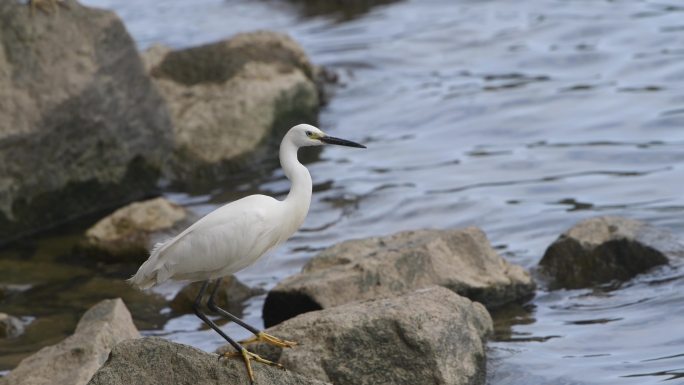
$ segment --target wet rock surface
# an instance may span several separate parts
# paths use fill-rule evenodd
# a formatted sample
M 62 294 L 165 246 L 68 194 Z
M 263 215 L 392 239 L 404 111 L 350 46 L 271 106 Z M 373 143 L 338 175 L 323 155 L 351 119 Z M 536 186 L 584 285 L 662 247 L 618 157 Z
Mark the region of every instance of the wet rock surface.
M 244 302 L 251 297 L 265 293 L 264 289 L 256 288 L 252 288 L 239 281 L 235 276 L 230 276 L 223 279 L 215 297 L 217 305 L 235 316 L 240 317 L 244 309 Z M 202 285 L 202 282 L 195 282 L 187 285 L 178 292 L 170 304 L 171 309 L 177 314 L 192 313 L 193 311 L 192 307 Z
M 493 308 L 507 303 L 526 300 L 533 295 L 535 285 L 530 276 L 522 267 L 510 264 L 496 253 L 481 230 L 473 227 L 463 229 L 449 230 L 423 230 L 403 232 L 384 237 L 355 240 L 340 243 L 325 250 L 304 266 L 301 273 L 286 279 L 269 292 L 264 305 L 263 315 L 266 326 L 273 325 L 296 315 L 309 311 L 328 308 L 353 301 L 395 295 L 428 286 L 439 285 Z
M 58 17 L 40 11 L 31 17 L 29 7 L 17 1 L 0 1 L 0 101 L 0 210 L 0 243 L 42 229 L 100 210 L 138 199 L 155 191 L 162 161 L 170 146 L 170 117 L 161 97 L 145 72 L 134 43 L 118 17 L 112 12 L 86 7 L 70 0 Z
M 132 321 L 131 316 L 121 299 L 104 300 L 88 310 L 82 317 L 73 335 L 55 345 L 46 347 L 23 360 L 7 377 L 0 379 L 0 384 L 9 385 L 86 384 L 97 370 L 107 359 L 112 348 L 121 341 L 128 339 L 138 338 L 139 334 Z
M 552 289 L 563 288 L 580 288 L 603 284 L 616 280 L 625 281 L 656 266 L 666 264 L 671 258 L 684 258 L 684 244 L 668 231 L 654 227 L 640 221 L 619 217 L 597 217 L 580 222 L 563 234 L 549 246 L 539 264 L 540 269 L 549 280 L 549 285 Z
M 176 51 L 160 46 L 153 47 L 144 54 L 147 69 L 171 110 L 174 130 L 174 145 L 173 158 L 169 170 L 175 180 L 189 182 L 221 177 L 228 170 L 243 166 L 247 156 L 253 161 L 259 156 L 253 152 L 271 141 L 275 144 L 279 142 L 281 132 L 298 123 L 316 123 L 320 103 L 315 78 L 316 71 L 300 46 L 286 35 L 262 31 L 241 34 L 220 42 Z
M 352 303 L 332 308 L 300 315 L 271 328 L 267 332 L 278 337 L 297 342 L 296 347 L 283 349 L 262 345 L 255 346 L 255 351 L 267 358 L 282 363 L 287 369 L 305 376 L 341 385 L 348 384 L 422 384 L 426 383 L 449 384 L 485 384 L 485 340 L 492 331 L 492 321 L 485 307 L 442 287 L 430 287 L 399 296 Z
M 112 350 L 110 358 L 90 380 L 89 385 L 121 385 L 126 384 L 149 385 L 185 384 L 250 384 L 243 361 L 239 359 L 228 359 L 218 360 L 216 355 L 203 352 L 187 345 L 177 344 L 158 338 L 144 338 L 142 339 L 125 341 L 119 344 Z M 292 372 L 253 362 L 255 383 L 261 385 L 277 384 L 291 385 L 324 384 L 318 381 L 307 379 Z
M 147 259 L 154 244 L 174 236 L 193 223 L 198 218 L 186 209 L 162 197 L 133 203 L 119 209 L 99 221 L 85 232 L 85 240 L 78 246 L 78 251 L 103 260 L 112 261 L 130 261 L 141 262 Z

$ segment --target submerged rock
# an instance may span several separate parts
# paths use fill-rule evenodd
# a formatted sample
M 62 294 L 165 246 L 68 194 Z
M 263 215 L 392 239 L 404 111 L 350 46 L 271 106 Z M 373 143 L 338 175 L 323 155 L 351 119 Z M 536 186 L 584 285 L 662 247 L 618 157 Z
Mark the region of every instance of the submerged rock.
M 549 285 L 552 289 L 561 288 L 581 288 L 609 282 L 613 280 L 627 280 L 656 266 L 668 263 L 669 259 L 675 257 L 684 257 L 684 246 L 668 231 L 653 227 L 643 222 L 619 217 L 598 217 L 582 221 L 564 233 L 549 246 L 539 264 L 542 272 L 549 278 Z
M 315 78 L 316 71 L 301 47 L 289 37 L 278 33 L 262 31 L 241 34 L 224 41 L 176 51 L 160 46 L 153 47 L 144 54 L 148 70 L 167 102 L 172 114 L 174 133 L 174 148 L 170 171 L 174 179 L 187 182 L 218 178 L 224 175 L 227 170 L 239 166 L 248 157 L 255 158 L 253 152 L 269 141 L 279 142 L 280 133 L 298 123 L 316 123 L 320 103 Z
M 7 338 L 14 338 L 20 336 L 24 331 L 24 327 L 22 322 L 17 318 L 8 314 L 0 312 L 0 339 Z
M 235 316 L 240 317 L 244 309 L 244 303 L 247 299 L 265 292 L 262 288 L 252 288 L 239 281 L 236 277 L 231 275 L 223 279 L 215 297 L 217 305 Z M 195 282 L 187 285 L 179 291 L 170 304 L 171 309 L 175 312 L 180 314 L 185 313 L 193 313 L 192 307 L 202 285 L 202 282 Z
M 289 0 L 289 2 L 297 5 L 305 16 L 312 17 L 324 15 L 329 15 L 334 17 L 340 21 L 346 21 L 354 19 L 368 13 L 374 8 L 378 6 L 392 4 L 400 0 L 352 0 L 340 1 L 318 0 Z
M 191 224 L 197 218 L 184 208 L 162 197 L 133 203 L 121 208 L 98 222 L 86 231 L 86 238 L 78 247 L 81 251 L 102 259 L 118 261 L 124 260 L 141 262 L 147 259 L 150 250 L 156 242 L 162 241 L 175 235 Z
M 32 17 L 27 6 L 17 1 L 0 1 L 0 127 L 0 243 L 77 217 L 143 197 L 155 191 L 161 164 L 170 147 L 170 117 L 163 100 L 145 72 L 135 45 L 119 18 L 112 12 L 82 6 L 75 1 L 68 0 L 68 7 L 56 16 L 38 12 Z
M 332 308 L 300 315 L 271 328 L 267 332 L 278 337 L 297 342 L 296 347 L 283 349 L 262 345 L 256 346 L 256 351 L 268 359 L 280 362 L 289 370 L 310 377 L 340 385 L 386 384 L 405 385 L 424 384 L 485 384 L 485 339 L 492 331 L 492 321 L 484 306 L 441 287 L 431 287 L 395 297 L 351 303 Z
M 73 335 L 55 345 L 46 347 L 21 361 L 19 365 L 4 378 L 0 380 L 0 384 L 7 385 L 45 385 L 58 384 L 81 385 L 86 384 L 97 370 L 107 359 L 111 350 L 115 345 L 124 340 L 139 337 L 139 333 L 133 324 L 130 314 L 121 299 L 103 300 L 87 311 L 80 320 Z
M 144 338 L 142 339 L 125 341 L 117 345 L 112 351 L 109 359 L 90 380 L 89 385 L 120 385 L 124 384 L 147 385 L 178 384 L 250 384 L 244 363 L 241 359 L 228 359 L 218 360 L 216 355 L 203 352 L 190 346 L 174 343 L 158 338 Z M 305 385 L 324 384 L 318 381 L 307 379 L 291 372 L 258 363 L 253 363 L 255 383 L 261 385 Z
M 396 295 L 417 289 L 434 285 L 442 286 L 492 308 L 508 303 L 528 299 L 533 295 L 535 285 L 530 276 L 522 267 L 510 264 L 496 253 L 481 230 L 475 227 L 453 230 L 423 230 L 403 232 L 385 237 L 361 239 L 344 242 L 326 249 L 304 266 L 302 272 L 284 280 L 268 293 L 263 310 L 264 322 L 268 327 L 298 314 L 313 310 L 325 309 L 352 301 Z

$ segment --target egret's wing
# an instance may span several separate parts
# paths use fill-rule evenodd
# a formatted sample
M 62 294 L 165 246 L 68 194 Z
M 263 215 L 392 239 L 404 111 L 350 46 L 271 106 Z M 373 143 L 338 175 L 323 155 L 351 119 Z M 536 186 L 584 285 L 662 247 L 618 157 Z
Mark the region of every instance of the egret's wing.
M 277 221 L 274 220 L 277 210 L 277 200 L 263 195 L 255 195 L 233 202 L 214 211 L 201 219 L 177 236 L 161 245 L 152 269 L 157 272 L 157 283 L 172 277 L 189 279 L 194 275 L 208 277 L 213 272 L 226 269 L 235 272 L 247 266 L 278 243 L 279 238 Z

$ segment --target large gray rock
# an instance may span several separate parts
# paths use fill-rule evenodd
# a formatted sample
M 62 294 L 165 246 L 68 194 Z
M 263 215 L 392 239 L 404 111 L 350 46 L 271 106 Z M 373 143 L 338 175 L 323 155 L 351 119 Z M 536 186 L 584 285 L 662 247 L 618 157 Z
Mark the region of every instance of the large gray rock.
M 134 43 L 117 16 L 111 12 L 81 6 L 73 0 L 68 0 L 68 7 L 57 15 L 38 12 L 31 18 L 28 6 L 16 1 L 0 1 L 0 137 L 0 242 L 89 213 L 140 198 L 154 191 L 162 161 L 170 146 L 170 118 L 163 101 L 145 72 Z
M 229 40 L 176 51 L 160 46 L 153 47 L 144 54 L 147 68 L 171 109 L 174 131 L 174 148 L 171 171 L 176 179 L 188 182 L 225 177 L 226 170 L 243 166 L 246 159 L 255 157 L 254 151 L 269 143 L 279 143 L 281 133 L 295 124 L 316 122 L 320 103 L 315 78 L 316 71 L 299 45 L 286 35 L 263 31 L 237 35 Z
M 301 273 L 285 279 L 269 292 L 264 305 L 263 315 L 265 324 L 270 326 L 307 311 L 328 308 L 353 301 L 394 295 L 433 285 L 439 285 L 493 308 L 511 302 L 525 300 L 532 296 L 535 286 L 529 274 L 522 267 L 510 264 L 496 253 L 481 230 L 473 227 L 463 229 L 449 230 L 423 230 L 403 232 L 384 237 L 361 239 L 344 242 L 326 249 L 306 264 Z
M 251 297 L 265 293 L 263 289 L 250 287 L 238 280 L 234 275 L 223 278 L 215 298 L 217 305 L 235 316 L 241 317 L 244 307 L 244 302 Z M 193 305 L 201 287 L 204 282 L 194 282 L 183 287 L 176 295 L 169 305 L 174 312 L 180 314 L 193 312 Z
M 492 331 L 492 321 L 484 306 L 441 287 L 431 287 L 400 296 L 352 303 L 332 308 L 300 315 L 266 331 L 277 337 L 297 342 L 296 347 L 283 349 L 260 345 L 255 350 L 268 359 L 280 362 L 289 370 L 310 377 L 340 385 L 387 384 L 401 385 L 430 384 L 472 385 L 485 383 L 486 350 L 486 338 Z
M 149 252 L 156 242 L 162 241 L 175 235 L 191 224 L 197 218 L 186 209 L 162 197 L 133 203 L 119 209 L 99 221 L 86 231 L 85 239 L 78 247 L 80 251 L 94 256 L 101 259 L 118 261 L 123 260 L 142 262 L 148 258 Z
M 582 221 L 564 233 L 549 246 L 539 264 L 542 272 L 549 278 L 549 285 L 552 289 L 559 288 L 582 288 L 617 280 L 622 281 L 627 280 L 656 266 L 668 263 L 669 259 L 684 257 L 684 245 L 669 232 L 649 225 L 643 222 L 621 217 L 598 217 Z
M 85 385 L 97 370 L 107 359 L 112 348 L 121 341 L 134 338 L 139 338 L 139 334 L 132 321 L 130 314 L 121 299 L 103 300 L 87 311 L 80 320 L 73 335 L 55 345 L 46 347 L 21 361 L 18 367 L 11 371 L 7 377 L 0 379 L 0 385 L 50 385 L 54 384 L 73 385 Z
M 122 342 L 113 349 L 110 357 L 103 367 L 99 369 L 88 384 L 93 385 L 120 385 L 124 384 L 147 385 L 192 385 L 199 384 L 246 385 L 250 383 L 243 361 L 239 359 L 228 359 L 218 360 L 216 355 L 206 353 L 192 347 L 174 343 L 158 338 L 144 338 Z M 256 385 L 307 385 L 324 384 L 321 382 L 308 379 L 287 371 L 259 363 L 252 363 Z

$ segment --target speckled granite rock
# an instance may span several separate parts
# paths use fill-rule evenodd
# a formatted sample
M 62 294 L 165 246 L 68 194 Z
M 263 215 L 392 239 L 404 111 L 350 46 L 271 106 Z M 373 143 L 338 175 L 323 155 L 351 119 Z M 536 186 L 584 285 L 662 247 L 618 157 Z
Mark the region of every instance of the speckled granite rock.
M 340 385 L 392 384 L 397 385 L 431 384 L 478 385 L 485 383 L 486 362 L 485 353 L 486 338 L 492 331 L 492 320 L 484 307 L 447 289 L 434 286 L 398 296 L 357 302 L 299 315 L 268 330 L 270 334 L 299 343 L 295 347 L 283 349 L 260 345 L 254 350 L 267 358 L 281 363 L 289 370 L 310 377 Z
M 250 384 L 243 361 L 236 359 L 226 359 L 219 361 L 216 355 L 203 352 L 190 346 L 174 343 L 158 338 L 142 338 L 144 339 L 124 341 L 113 349 L 110 357 L 102 368 L 90 379 L 89 385 L 189 385 L 200 384 L 245 385 Z M 323 385 L 323 382 L 308 379 L 288 371 L 257 363 L 253 363 L 256 385 Z

